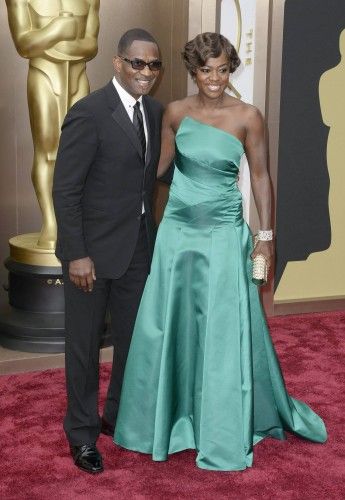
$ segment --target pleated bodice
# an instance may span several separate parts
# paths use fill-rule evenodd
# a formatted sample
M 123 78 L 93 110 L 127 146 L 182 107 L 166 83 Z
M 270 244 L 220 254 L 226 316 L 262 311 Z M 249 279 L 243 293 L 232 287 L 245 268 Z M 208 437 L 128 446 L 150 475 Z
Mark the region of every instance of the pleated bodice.
M 243 149 L 242 143 L 234 136 L 222 130 L 200 122 L 189 117 L 185 117 L 180 124 L 176 137 L 175 173 L 170 192 L 169 200 L 164 217 L 176 220 L 181 223 L 206 226 L 234 223 L 242 221 L 242 197 L 237 185 L 238 172 Z M 212 149 L 208 146 L 212 143 Z

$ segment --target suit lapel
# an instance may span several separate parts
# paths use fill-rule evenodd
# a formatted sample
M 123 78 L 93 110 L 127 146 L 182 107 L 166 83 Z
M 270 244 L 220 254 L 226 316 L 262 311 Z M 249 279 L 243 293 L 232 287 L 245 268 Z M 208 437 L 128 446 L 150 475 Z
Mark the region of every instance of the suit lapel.
M 126 134 L 133 145 L 137 151 L 140 157 L 142 157 L 142 149 L 140 141 L 137 133 L 130 119 L 126 110 L 123 105 L 121 100 L 111 80 L 105 89 L 107 96 L 109 107 L 113 110 L 111 116 L 115 121 L 122 129 Z

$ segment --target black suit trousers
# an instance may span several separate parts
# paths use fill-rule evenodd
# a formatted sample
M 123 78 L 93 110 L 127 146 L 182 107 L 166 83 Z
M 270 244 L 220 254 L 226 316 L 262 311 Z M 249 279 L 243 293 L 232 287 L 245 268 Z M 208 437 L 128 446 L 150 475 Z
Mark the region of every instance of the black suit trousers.
M 78 445 L 95 442 L 100 432 L 100 419 L 98 411 L 99 367 L 99 350 L 107 308 L 110 313 L 111 328 L 114 351 L 112 371 L 103 416 L 110 424 L 115 424 L 122 384 L 124 370 L 136 316 L 149 268 L 149 256 L 144 216 L 141 222 L 137 244 L 129 266 L 124 274 L 119 279 L 96 279 L 92 293 L 79 290 L 68 278 L 68 263 L 63 264 L 65 295 L 66 344 L 65 349 L 67 395 L 67 410 L 64 422 L 64 430 L 71 445 Z

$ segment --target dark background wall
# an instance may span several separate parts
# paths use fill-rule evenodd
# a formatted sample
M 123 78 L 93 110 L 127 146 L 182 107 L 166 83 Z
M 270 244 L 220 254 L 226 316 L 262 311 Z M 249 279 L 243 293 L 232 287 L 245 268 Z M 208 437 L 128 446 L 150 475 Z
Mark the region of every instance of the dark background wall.
M 277 202 L 277 253 L 275 286 L 277 287 L 288 261 L 305 260 L 311 253 L 328 249 L 331 240 L 328 204 L 329 180 L 326 157 L 327 140 L 329 129 L 323 124 L 320 110 L 318 89 L 320 77 L 324 72 L 339 63 L 340 57 L 338 48 L 339 34 L 345 27 L 345 0 L 285 0 L 283 47 L 278 173 Z

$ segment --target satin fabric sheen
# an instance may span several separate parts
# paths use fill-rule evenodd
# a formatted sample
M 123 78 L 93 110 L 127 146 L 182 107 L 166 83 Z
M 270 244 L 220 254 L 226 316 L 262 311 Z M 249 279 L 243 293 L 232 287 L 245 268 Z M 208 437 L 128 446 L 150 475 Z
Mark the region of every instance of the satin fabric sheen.
M 242 216 L 242 198 L 237 186 L 238 169 L 244 147 L 237 138 L 222 130 L 186 117 L 181 123 L 176 136 L 176 166 L 167 206 L 158 233 L 151 270 L 140 305 L 128 358 L 114 438 L 114 442 L 125 448 L 151 454 L 155 461 L 167 460 L 168 454 L 191 448 L 197 450 L 196 464 L 200 468 L 219 471 L 244 469 L 252 465 L 254 445 L 267 436 L 285 440 L 284 428 L 314 442 L 325 442 L 327 435 L 323 421 L 305 404 L 288 395 L 263 314 L 257 288 L 251 281 L 252 265 L 252 235 Z

